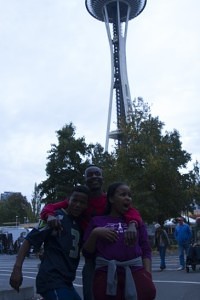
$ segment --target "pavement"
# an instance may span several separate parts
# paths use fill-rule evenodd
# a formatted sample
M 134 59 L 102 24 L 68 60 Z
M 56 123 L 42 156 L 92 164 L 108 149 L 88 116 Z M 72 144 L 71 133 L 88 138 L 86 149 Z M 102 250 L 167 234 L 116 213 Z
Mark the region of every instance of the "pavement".
M 34 295 L 34 288 L 32 286 L 26 287 L 21 288 L 19 293 L 16 291 L 10 288 L 4 288 L 0 286 L 0 299 L 3 300 L 39 300 L 39 298 L 35 298 Z
M 24 278 L 23 285 L 24 286 L 20 288 L 20 293 L 19 293 L 11 288 L 9 285 L 9 281 L 6 283 L 0 280 L 0 300 L 39 300 L 43 299 L 37 294 L 35 294 L 35 290 L 33 286 L 34 285 L 30 285 L 30 281 L 26 281 L 26 278 Z M 170 255 L 176 255 L 177 257 L 177 250 L 176 248 L 174 249 L 168 249 L 167 252 L 167 256 Z M 154 250 L 152 252 L 152 256 L 154 257 L 158 257 L 158 251 Z M 28 267 L 30 262 L 31 265 L 32 258 L 25 260 L 25 265 L 26 263 Z M 38 262 L 39 264 L 39 259 L 35 258 L 33 258 L 35 262 L 35 264 L 36 266 Z M 13 256 L 9 259 L 13 260 Z M 1 263 L 2 264 L 4 260 L 4 258 Z
M 3 269 L 5 276 L 4 280 L 0 280 L 0 300 L 40 300 L 41 298 L 40 296 L 35 294 L 35 289 L 33 285 L 24 278 L 24 280 L 23 287 L 20 287 L 20 292 L 18 292 L 11 288 L 9 284 L 9 276 L 7 280 L 7 275 L 10 274 L 10 263 L 14 264 L 15 259 L 15 255 L 11 255 L 11 256 L 2 254 L 0 258 L 1 258 L 1 269 Z M 31 259 L 26 261 L 26 263 L 31 263 Z

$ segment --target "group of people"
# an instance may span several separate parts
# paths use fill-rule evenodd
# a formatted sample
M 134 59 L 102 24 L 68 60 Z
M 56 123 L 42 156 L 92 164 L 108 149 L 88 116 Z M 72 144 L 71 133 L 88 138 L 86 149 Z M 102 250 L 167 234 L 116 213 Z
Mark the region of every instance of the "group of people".
M 189 225 L 184 222 L 184 218 L 183 217 L 179 217 L 178 219 L 177 217 L 177 225 L 175 228 L 174 233 L 174 237 L 177 242 L 178 248 L 179 261 L 180 265 L 178 268 L 179 271 L 185 269 L 185 264 L 186 260 L 185 257 L 187 257 L 192 238 L 192 232 Z M 157 223 L 155 226 L 156 231 L 155 232 L 155 246 L 159 252 L 160 258 L 160 269 L 161 271 L 165 269 L 166 269 L 166 264 L 165 260 L 166 252 L 167 248 L 170 247 L 170 241 L 168 235 L 166 231 L 161 225 Z
M 81 300 L 73 285 L 80 257 L 80 250 L 85 258 L 85 262 L 82 273 L 83 283 L 83 294 L 84 300 L 108 300 L 112 299 L 121 300 L 153 300 L 156 296 L 156 289 L 152 280 L 151 269 L 151 249 L 145 225 L 138 211 L 132 207 L 132 200 L 130 188 L 126 183 L 116 182 L 110 185 L 106 194 L 102 191 L 103 181 L 102 170 L 96 166 L 92 165 L 85 170 L 85 186 L 75 186 L 68 200 L 48 205 L 43 209 L 38 227 L 33 229 L 26 237 L 18 253 L 10 279 L 10 285 L 18 292 L 23 280 L 22 268 L 25 257 L 31 246 L 39 247 L 43 245 L 44 252 L 36 279 L 37 292 L 46 300 Z
M 156 289 L 152 280 L 151 269 L 151 249 L 145 225 L 138 211 L 132 205 L 131 191 L 128 185 L 122 182 L 116 182 L 110 185 L 106 193 L 102 191 L 103 181 L 102 169 L 91 164 L 85 171 L 85 185 L 79 185 L 74 188 L 69 199 L 59 202 L 46 205 L 41 213 L 41 219 L 37 227 L 32 230 L 25 238 L 17 256 L 10 279 L 10 285 L 18 292 L 23 280 L 22 267 L 25 258 L 31 247 L 39 248 L 43 246 L 43 253 L 36 281 L 37 292 L 46 300 L 80 300 L 81 298 L 75 289 L 73 284 L 80 258 L 80 251 L 86 260 L 82 271 L 83 289 L 84 300 L 153 300 L 156 296 Z M 175 228 L 174 235 L 178 245 L 180 266 L 177 270 L 183 270 L 185 266 L 184 254 L 187 255 L 191 241 L 192 233 L 188 224 L 184 223 L 184 219 L 181 217 L 177 219 L 178 224 Z M 163 271 L 166 267 L 165 257 L 167 248 L 171 246 L 167 232 L 158 222 L 155 226 L 155 246 L 159 252 L 160 258 L 160 270 Z

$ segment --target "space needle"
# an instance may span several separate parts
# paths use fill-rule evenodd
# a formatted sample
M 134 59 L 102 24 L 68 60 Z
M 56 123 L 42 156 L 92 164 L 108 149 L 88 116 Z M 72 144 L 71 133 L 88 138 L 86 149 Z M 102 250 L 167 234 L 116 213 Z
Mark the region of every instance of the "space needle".
M 145 7 L 147 0 L 86 0 L 85 4 L 88 11 L 94 18 L 105 23 L 110 47 L 111 59 L 111 82 L 107 126 L 105 147 L 105 151 L 108 151 L 109 139 L 117 140 L 119 148 L 123 143 L 123 139 L 121 130 L 123 122 L 127 123 L 131 121 L 133 111 L 130 91 L 128 81 L 126 58 L 126 42 L 128 25 L 128 21 L 138 16 L 142 12 Z M 112 113 L 112 109 L 114 94 L 115 90 L 116 110 L 116 130 L 110 131 Z

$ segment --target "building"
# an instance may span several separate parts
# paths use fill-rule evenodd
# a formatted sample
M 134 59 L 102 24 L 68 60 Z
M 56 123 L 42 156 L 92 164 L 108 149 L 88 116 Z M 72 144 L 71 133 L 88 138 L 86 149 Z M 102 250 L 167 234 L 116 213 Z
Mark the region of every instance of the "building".
M 11 196 L 15 194 L 19 195 L 21 193 L 17 192 L 10 192 L 6 191 L 6 192 L 0 194 L 0 201 L 5 201 L 6 200 Z

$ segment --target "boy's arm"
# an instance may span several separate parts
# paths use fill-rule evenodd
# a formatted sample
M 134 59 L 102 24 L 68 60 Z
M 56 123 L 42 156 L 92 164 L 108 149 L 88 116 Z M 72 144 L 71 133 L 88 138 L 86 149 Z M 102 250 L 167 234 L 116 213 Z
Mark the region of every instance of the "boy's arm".
M 64 209 L 68 207 L 68 201 L 67 199 L 65 200 L 60 202 L 52 203 L 47 204 L 42 210 L 40 215 L 41 219 L 46 221 L 48 218 L 48 216 L 54 216 L 54 212 L 59 209 L 64 208 Z
M 93 229 L 86 240 L 83 246 L 83 252 L 85 251 L 88 253 L 94 253 L 96 249 L 96 243 L 98 238 L 106 240 L 110 243 L 116 242 L 115 241 L 118 239 L 118 235 L 116 231 L 112 229 L 103 227 L 97 227 Z
M 20 248 L 16 258 L 16 261 L 14 265 L 13 270 L 10 277 L 10 283 L 11 287 L 12 287 L 19 292 L 19 287 L 21 286 L 23 279 L 22 270 L 22 266 L 25 258 L 30 249 L 31 246 L 28 240 L 24 240 L 24 241 L 21 247 Z

